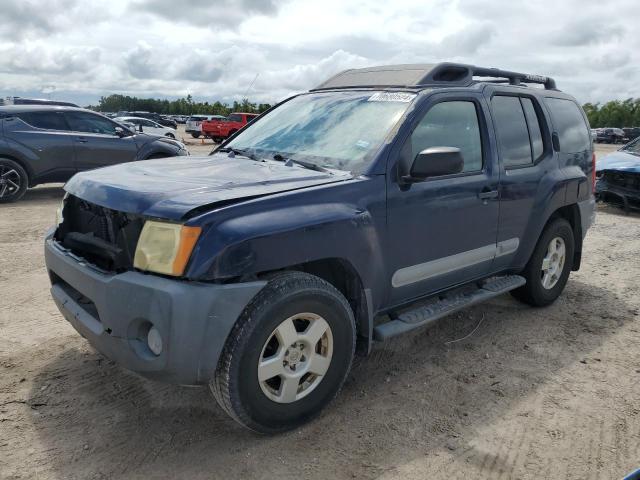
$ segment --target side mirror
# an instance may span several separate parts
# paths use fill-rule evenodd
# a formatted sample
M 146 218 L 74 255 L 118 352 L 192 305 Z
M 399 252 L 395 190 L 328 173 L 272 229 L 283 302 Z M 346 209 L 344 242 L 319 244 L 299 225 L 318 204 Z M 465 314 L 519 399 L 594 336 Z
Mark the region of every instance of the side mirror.
M 117 126 L 114 129 L 116 135 L 121 138 L 125 137 L 127 134 L 124 128 Z
M 141 133 L 143 133 L 143 128 L 142 124 L 139 124 L 138 127 L 138 131 Z
M 464 165 L 464 161 L 460 148 L 450 147 L 431 147 L 422 151 L 415 157 L 407 175 L 403 176 L 403 180 L 410 183 L 414 182 L 418 182 L 430 177 L 440 176 L 454 174 L 462 172 Z

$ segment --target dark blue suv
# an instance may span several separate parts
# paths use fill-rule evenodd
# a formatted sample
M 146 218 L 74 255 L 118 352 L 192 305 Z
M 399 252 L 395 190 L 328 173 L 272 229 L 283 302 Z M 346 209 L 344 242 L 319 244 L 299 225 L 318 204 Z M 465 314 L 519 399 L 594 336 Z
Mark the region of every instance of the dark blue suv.
M 533 306 L 549 305 L 562 293 L 571 270 L 579 269 L 584 236 L 594 217 L 594 156 L 587 120 L 575 99 L 557 90 L 552 78 L 445 62 L 437 65 L 404 65 L 351 70 L 340 73 L 309 92 L 286 99 L 227 140 L 209 156 L 136 162 L 77 174 L 68 183 L 56 227 L 46 238 L 46 261 L 52 284 L 52 295 L 65 318 L 103 354 L 131 370 L 151 378 L 189 385 L 209 385 L 217 401 L 236 421 L 258 432 L 276 432 L 292 428 L 314 417 L 340 390 L 356 352 L 366 354 L 374 343 L 429 324 L 454 311 L 507 292 Z

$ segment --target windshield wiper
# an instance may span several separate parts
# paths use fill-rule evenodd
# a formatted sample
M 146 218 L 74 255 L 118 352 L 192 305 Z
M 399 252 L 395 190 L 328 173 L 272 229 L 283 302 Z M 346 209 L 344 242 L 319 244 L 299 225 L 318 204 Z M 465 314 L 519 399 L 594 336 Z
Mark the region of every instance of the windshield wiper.
M 244 156 L 245 157 L 253 160 L 257 160 L 257 157 L 253 154 L 245 150 L 229 147 L 225 147 L 217 150 L 215 151 L 218 152 L 226 152 L 233 153 L 234 157 L 236 155 Z
M 285 165 L 290 166 L 293 164 L 296 164 L 308 169 L 321 172 L 325 172 L 332 173 L 328 169 L 311 162 L 307 162 L 291 158 L 292 157 L 285 157 L 279 153 L 275 153 L 272 158 L 277 161 L 285 162 Z

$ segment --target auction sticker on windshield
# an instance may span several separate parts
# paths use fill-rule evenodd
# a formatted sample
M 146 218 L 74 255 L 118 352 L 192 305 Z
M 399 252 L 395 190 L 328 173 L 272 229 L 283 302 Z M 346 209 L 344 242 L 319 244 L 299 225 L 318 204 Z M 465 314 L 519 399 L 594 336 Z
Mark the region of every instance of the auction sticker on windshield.
M 369 97 L 368 101 L 373 102 L 397 102 L 406 103 L 410 102 L 415 98 L 415 94 L 408 93 L 402 92 L 377 92 Z

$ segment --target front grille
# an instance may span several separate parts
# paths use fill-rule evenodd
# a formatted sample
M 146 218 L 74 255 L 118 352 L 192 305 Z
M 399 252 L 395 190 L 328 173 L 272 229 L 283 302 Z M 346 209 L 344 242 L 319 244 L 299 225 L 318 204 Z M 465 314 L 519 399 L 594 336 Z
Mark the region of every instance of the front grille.
M 605 171 L 604 176 L 604 180 L 611 185 L 620 187 L 628 189 L 640 190 L 640 173 L 627 172 L 615 171 Z
M 70 195 L 66 200 L 63 212 L 63 221 L 56 231 L 55 239 L 76 255 L 104 270 L 118 272 L 129 270 L 133 268 L 133 260 L 138 239 L 145 220 L 139 216 L 113 210 L 99 206 Z

